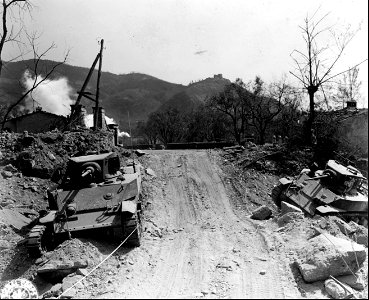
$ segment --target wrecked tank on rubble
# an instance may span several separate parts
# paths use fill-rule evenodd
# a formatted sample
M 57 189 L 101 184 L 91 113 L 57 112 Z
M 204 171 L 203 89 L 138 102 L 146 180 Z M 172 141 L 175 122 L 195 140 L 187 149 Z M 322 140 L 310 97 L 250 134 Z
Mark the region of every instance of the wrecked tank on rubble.
M 289 203 L 298 207 L 311 216 L 318 214 L 323 216 L 334 215 L 341 217 L 347 221 L 352 220 L 367 227 L 368 209 L 368 204 L 367 179 L 355 168 L 351 166 L 345 166 L 334 160 L 329 160 L 324 170 L 318 170 L 316 163 L 311 169 L 303 169 L 296 179 L 285 178 L 281 178 L 278 185 L 272 191 L 272 199 L 279 208 L 282 201 Z
M 127 167 L 121 167 L 119 156 L 113 152 L 72 157 L 68 161 L 66 170 L 56 188 L 47 191 L 47 195 L 49 206 L 49 210 L 39 217 L 38 224 L 31 229 L 26 240 L 26 245 L 31 256 L 40 256 L 43 251 L 72 236 L 87 230 L 100 232 L 114 238 L 127 239 L 127 243 L 133 246 L 139 246 L 142 232 L 141 217 L 141 169 L 134 163 Z

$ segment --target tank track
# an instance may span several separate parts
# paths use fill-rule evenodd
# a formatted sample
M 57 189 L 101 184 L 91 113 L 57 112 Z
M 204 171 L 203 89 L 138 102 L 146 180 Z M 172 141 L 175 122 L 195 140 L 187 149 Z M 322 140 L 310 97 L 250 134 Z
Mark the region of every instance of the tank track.
M 141 245 L 142 225 L 139 212 L 133 214 L 130 218 L 126 219 L 123 224 L 123 237 L 125 238 L 130 235 L 130 236 L 127 241 L 127 244 L 131 246 L 138 247 Z
M 30 231 L 27 236 L 27 240 L 26 245 L 28 252 L 31 257 L 40 257 L 42 254 L 43 249 L 42 244 L 42 238 L 44 233 L 46 229 L 46 226 L 42 225 L 35 225 Z

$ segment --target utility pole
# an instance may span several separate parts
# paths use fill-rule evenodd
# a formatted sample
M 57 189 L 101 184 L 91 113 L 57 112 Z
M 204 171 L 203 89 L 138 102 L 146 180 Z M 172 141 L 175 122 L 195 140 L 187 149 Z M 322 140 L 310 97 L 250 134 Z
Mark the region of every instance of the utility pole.
M 97 81 L 96 98 L 96 102 L 94 118 L 94 127 L 96 131 L 98 128 L 98 124 L 99 106 L 99 87 L 101 74 L 102 60 L 102 56 L 104 40 L 103 38 L 100 42 L 100 46 L 99 65 Z M 104 122 L 104 120 L 101 121 Z

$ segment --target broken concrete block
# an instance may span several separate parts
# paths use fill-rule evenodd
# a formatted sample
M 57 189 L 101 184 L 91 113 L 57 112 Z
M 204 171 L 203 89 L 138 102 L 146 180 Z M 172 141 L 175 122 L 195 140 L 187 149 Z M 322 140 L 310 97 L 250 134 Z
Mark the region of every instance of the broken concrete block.
M 332 279 L 327 279 L 324 283 L 325 289 L 330 296 L 332 296 L 333 299 L 348 299 L 351 294 L 352 294 L 352 290 L 350 287 L 343 284 L 341 285 L 337 282 Z M 345 287 L 345 288 L 343 287 L 344 285 Z
M 251 218 L 254 219 L 259 220 L 263 220 L 269 218 L 272 214 L 272 212 L 270 208 L 264 205 L 263 205 L 252 212 L 252 214 Z
M 313 238 L 298 251 L 298 256 L 296 263 L 303 277 L 306 282 L 313 282 L 327 279 L 330 275 L 335 276 L 348 275 L 359 270 L 366 258 L 365 247 L 354 242 L 344 239 L 335 237 L 327 233 L 324 233 Z
M 302 210 L 296 206 L 293 205 L 283 201 L 281 203 L 281 214 L 283 215 L 289 212 L 293 212 L 302 213 Z

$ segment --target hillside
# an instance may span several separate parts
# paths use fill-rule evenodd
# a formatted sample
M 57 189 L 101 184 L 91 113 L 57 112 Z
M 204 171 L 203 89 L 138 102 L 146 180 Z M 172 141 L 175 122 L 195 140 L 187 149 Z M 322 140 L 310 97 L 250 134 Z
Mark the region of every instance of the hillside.
M 128 130 L 128 111 L 132 127 L 138 120 L 146 120 L 149 114 L 159 109 L 163 109 L 169 106 L 175 107 L 181 111 L 186 112 L 194 108 L 208 96 L 221 90 L 230 81 L 217 76 L 194 83 L 187 86 L 171 83 L 145 74 L 135 73 L 117 75 L 109 72 L 102 72 L 100 84 L 100 100 L 102 105 L 105 109 L 106 115 L 118 122 L 123 130 Z M 81 88 L 89 70 L 88 68 L 74 66 L 66 64 L 58 67 L 56 71 L 51 78 L 55 83 L 62 78 L 67 78 L 67 83 L 61 88 L 60 86 L 52 88 L 49 95 L 40 95 L 35 93 L 33 96 L 37 102 L 42 102 L 40 97 L 47 97 L 50 99 L 64 99 L 66 96 L 72 100 L 77 100 L 77 93 Z M 0 79 L 0 105 L 10 103 L 14 101 L 20 96 L 23 91 L 20 85 L 25 72 L 28 68 L 32 68 L 33 60 L 12 62 L 6 64 Z M 94 94 L 96 90 L 97 70 L 94 71 L 86 90 Z M 47 60 L 43 60 L 40 65 L 41 74 L 45 74 L 56 62 Z M 83 97 L 82 104 L 87 107 L 88 113 L 92 112 L 93 102 Z M 67 94 L 62 97 L 57 97 L 56 93 L 62 93 Z M 64 106 L 70 106 L 70 99 Z
M 229 79 L 225 79 L 218 75 L 214 75 L 214 78 L 207 78 L 198 82 L 194 83 L 188 85 L 185 90 L 180 92 L 175 95 L 161 106 L 158 110 L 164 110 L 169 107 L 173 107 L 181 111 L 185 112 L 189 112 L 196 108 L 199 104 L 203 103 L 208 98 L 218 93 L 224 89 L 224 86 L 231 83 Z

